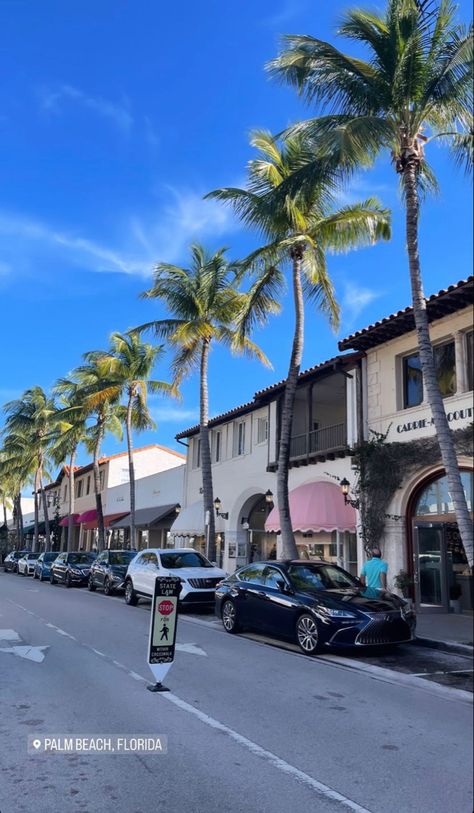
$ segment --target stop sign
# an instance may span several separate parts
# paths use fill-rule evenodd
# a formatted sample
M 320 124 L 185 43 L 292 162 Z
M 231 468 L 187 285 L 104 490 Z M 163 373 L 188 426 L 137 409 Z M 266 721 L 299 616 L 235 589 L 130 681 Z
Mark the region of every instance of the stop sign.
M 165 616 L 169 615 L 173 612 L 174 606 L 174 605 L 169 599 L 165 599 L 159 603 L 158 607 L 160 614 L 165 615 Z

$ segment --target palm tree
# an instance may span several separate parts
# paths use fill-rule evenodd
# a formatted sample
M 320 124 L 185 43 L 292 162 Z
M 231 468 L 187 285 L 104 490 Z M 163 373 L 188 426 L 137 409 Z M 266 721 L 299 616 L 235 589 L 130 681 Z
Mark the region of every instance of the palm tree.
M 371 163 L 380 152 L 387 151 L 400 177 L 406 213 L 406 239 L 414 315 L 422 372 L 461 536 L 469 563 L 473 566 L 473 546 L 472 525 L 462 484 L 452 435 L 450 431 L 436 374 L 421 274 L 418 241 L 420 194 L 436 187 L 436 181 L 426 159 L 427 148 L 436 141 L 449 144 L 455 161 L 469 168 L 472 164 L 472 28 L 468 30 L 456 22 L 456 8 L 450 0 L 420 3 L 415 0 L 388 0 L 385 14 L 355 9 L 346 13 L 339 28 L 339 34 L 356 42 L 358 53 L 364 47 L 368 56 L 366 60 L 343 53 L 330 43 L 308 36 L 286 36 L 286 48 L 268 68 L 278 79 L 295 86 L 308 101 L 329 106 L 330 114 L 296 125 L 296 131 L 305 135 L 317 148 L 316 157 L 294 176 L 290 184 L 302 189 L 309 184 L 321 151 L 337 153 L 348 169 Z
M 92 351 L 86 354 L 86 360 L 96 362 L 102 371 L 110 393 L 115 387 L 115 395 L 119 399 L 125 394 L 126 400 L 125 421 L 128 455 L 130 491 L 130 545 L 133 549 L 136 545 L 135 512 L 135 474 L 133 456 L 133 446 L 132 429 L 143 431 L 150 428 L 156 428 L 148 407 L 147 398 L 149 393 L 160 393 L 177 394 L 171 383 L 149 379 L 158 357 L 162 355 L 164 348 L 143 342 L 137 333 L 131 332 L 123 334 L 116 332 L 111 335 L 109 351 Z
M 113 433 L 120 441 L 123 436 L 121 422 L 121 415 L 115 383 L 107 380 L 99 362 L 92 356 L 89 361 L 87 352 L 84 356 L 86 363 L 75 369 L 71 375 L 71 379 L 76 383 L 81 406 L 79 413 L 82 411 L 86 419 L 94 422 L 87 426 L 84 442 L 87 452 L 93 455 L 93 468 L 94 490 L 96 503 L 98 534 L 98 546 L 100 551 L 105 548 L 105 530 L 100 477 L 100 466 L 99 462 L 102 443 L 107 432 Z
M 136 328 L 137 333 L 151 328 L 157 337 L 166 338 L 175 352 L 172 368 L 176 387 L 184 377 L 199 369 L 200 377 L 200 449 L 203 491 L 204 522 L 206 530 L 206 554 L 214 561 L 216 552 L 212 472 L 208 423 L 209 417 L 208 368 L 210 347 L 219 343 L 230 348 L 233 352 L 244 353 L 270 366 L 269 361 L 261 350 L 246 336 L 241 336 L 236 327 L 236 320 L 243 306 L 248 305 L 247 295 L 237 290 L 237 277 L 232 271 L 225 256 L 225 249 L 221 249 L 212 254 L 207 253 L 201 245 L 195 244 L 191 246 L 191 264 L 189 268 L 183 268 L 161 262 L 155 267 L 153 287 L 141 295 L 145 298 L 161 299 L 165 304 L 173 317 L 148 323 Z M 267 305 L 269 310 L 276 309 L 277 305 L 269 297 Z
M 339 310 L 326 266 L 326 252 L 346 251 L 390 236 L 389 213 L 374 199 L 341 208 L 335 206 L 340 182 L 340 171 L 336 162 L 321 160 L 313 173 L 312 183 L 305 190 L 279 196 L 279 187 L 309 159 L 305 144 L 299 136 L 288 137 L 281 146 L 267 131 L 256 131 L 251 142 L 259 151 L 259 157 L 249 163 L 249 179 L 247 189 L 226 188 L 217 190 L 209 195 L 232 205 L 245 222 L 258 228 L 268 242 L 251 254 L 241 265 L 241 270 L 255 269 L 258 277 L 251 288 L 246 307 L 242 309 L 239 322 L 241 334 L 245 335 L 256 319 L 261 321 L 266 315 L 266 297 L 284 296 L 285 280 L 280 268 L 290 262 L 295 323 L 291 355 L 284 394 L 278 455 L 277 494 L 280 518 L 283 556 L 290 559 L 299 557 L 290 518 L 288 478 L 294 403 L 304 344 L 304 300 L 314 303 L 327 315 L 334 326 L 338 324 Z
M 13 432 L 5 436 L 3 446 L 0 452 L 0 477 L 5 493 L 11 495 L 15 525 L 16 544 L 19 550 L 23 547 L 23 519 L 21 501 L 22 490 L 28 485 L 32 483 L 36 467 L 36 460 L 31 454 L 27 443 L 21 435 L 16 436 Z
M 77 451 L 80 444 L 86 441 L 86 413 L 83 407 L 83 393 L 79 384 L 72 379 L 62 378 L 57 381 L 53 391 L 59 396 L 58 408 L 52 419 L 54 438 L 51 445 L 51 453 L 55 463 L 59 465 L 68 460 L 68 476 L 69 484 L 67 550 L 73 550 L 74 532 L 75 494 L 75 466 Z
M 46 548 L 50 548 L 50 539 L 49 518 L 46 494 L 44 490 L 43 478 L 47 461 L 47 450 L 51 429 L 51 419 L 55 411 L 54 401 L 44 391 L 41 387 L 36 386 L 25 391 L 21 398 L 7 403 L 4 407 L 7 417 L 5 423 L 4 432 L 14 438 L 19 446 L 24 444 L 24 454 L 26 460 L 31 459 L 36 461 L 34 484 L 35 525 L 33 549 L 38 551 L 39 543 L 39 515 L 38 494 L 42 501 L 45 526 Z

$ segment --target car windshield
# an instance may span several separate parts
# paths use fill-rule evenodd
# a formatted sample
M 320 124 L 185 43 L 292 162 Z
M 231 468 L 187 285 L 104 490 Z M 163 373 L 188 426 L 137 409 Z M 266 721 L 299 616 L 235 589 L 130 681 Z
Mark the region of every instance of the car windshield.
M 214 566 L 198 552 L 191 551 L 187 552 L 178 552 L 176 551 L 160 555 L 162 566 L 167 569 L 176 569 L 188 567 L 200 567 L 209 568 Z
M 314 565 L 307 564 L 303 565 L 291 565 L 288 569 L 288 574 L 293 584 L 296 589 L 305 590 L 358 589 L 360 588 L 359 582 L 348 573 L 340 569 L 330 565 Z
M 57 558 L 58 554 L 58 552 L 48 552 L 44 554 L 43 561 L 47 562 L 52 561 Z
M 83 552 L 85 553 L 75 553 L 69 554 L 67 559 L 68 563 L 75 564 L 85 564 L 93 562 L 96 557 L 94 553 L 89 553 Z
M 132 559 L 136 556 L 136 551 L 118 551 L 116 552 L 110 552 L 109 557 L 109 563 L 112 565 L 128 565 Z
M 38 553 L 29 553 L 26 558 L 31 559 L 35 559 L 39 558 L 40 554 Z

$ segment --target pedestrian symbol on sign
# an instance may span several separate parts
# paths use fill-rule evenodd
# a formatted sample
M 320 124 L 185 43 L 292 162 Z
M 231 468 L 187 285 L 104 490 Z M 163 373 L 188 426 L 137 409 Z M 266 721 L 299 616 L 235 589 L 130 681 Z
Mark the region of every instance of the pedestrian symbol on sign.
M 150 624 L 148 662 L 157 682 L 154 686 L 147 687 L 152 691 L 166 691 L 161 682 L 167 673 L 174 659 L 178 599 L 181 588 L 181 580 L 171 577 L 156 577 Z

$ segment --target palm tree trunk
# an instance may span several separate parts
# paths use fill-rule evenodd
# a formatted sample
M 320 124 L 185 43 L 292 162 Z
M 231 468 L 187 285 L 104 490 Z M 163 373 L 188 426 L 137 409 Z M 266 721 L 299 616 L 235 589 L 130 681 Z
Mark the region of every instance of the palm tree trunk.
M 23 517 L 21 503 L 21 492 L 16 496 L 17 514 L 17 522 L 18 534 L 17 538 L 19 546 L 19 549 L 22 549 L 24 544 L 24 530 Z
M 50 526 L 49 519 L 49 514 L 46 495 L 42 479 L 42 474 L 40 471 L 40 486 L 43 509 L 45 528 L 45 535 L 46 539 L 45 546 L 45 550 L 48 551 L 51 549 Z
M 98 548 L 100 552 L 105 549 L 105 530 L 100 481 L 99 454 L 104 432 L 103 425 L 103 419 L 99 417 L 98 424 L 98 434 L 96 443 L 94 449 L 93 470 L 94 476 L 94 486 L 96 501 L 97 520 L 98 530 Z
M 129 468 L 130 498 L 130 548 L 136 548 L 135 509 L 135 477 L 133 455 L 133 443 L 131 427 L 132 413 L 132 408 L 134 393 L 130 390 L 127 407 L 126 424 L 127 443 Z
M 301 277 L 301 270 L 304 246 L 295 246 L 291 252 L 291 256 L 293 267 L 293 286 L 295 317 L 295 325 L 291 357 L 284 395 L 280 428 L 280 435 L 277 476 L 277 494 L 280 523 L 283 558 L 294 559 L 298 558 L 298 551 L 295 540 L 291 521 L 289 499 L 289 465 L 294 404 L 302 357 L 304 338 L 304 304 Z
M 216 551 L 215 528 L 215 521 L 213 499 L 213 492 L 212 469 L 210 449 L 208 421 L 208 360 L 210 344 L 210 339 L 204 339 L 202 345 L 200 371 L 200 447 L 204 512 L 204 522 L 206 533 L 206 555 L 211 561 L 215 561 Z
M 39 486 L 39 468 L 35 471 L 34 484 L 34 534 L 32 550 L 34 552 L 38 551 L 39 547 L 39 506 L 38 502 Z
M 77 446 L 74 446 L 71 452 L 70 457 L 69 484 L 68 524 L 67 537 L 67 550 L 69 551 L 73 550 L 74 534 L 74 520 L 75 498 L 75 474 L 74 470 L 76 450 Z
M 3 510 L 4 520 L 4 524 L 7 528 L 7 514 L 6 505 L 4 501 L 3 503 Z
M 403 181 L 406 198 L 406 232 L 414 315 L 423 380 L 435 425 L 441 457 L 446 474 L 450 494 L 453 502 L 459 530 L 470 567 L 473 568 L 473 535 L 472 524 L 461 479 L 455 448 L 453 436 L 450 429 L 437 379 L 430 335 L 426 304 L 422 284 L 418 245 L 419 202 L 416 176 L 417 164 L 415 159 L 407 161 L 403 171 Z

